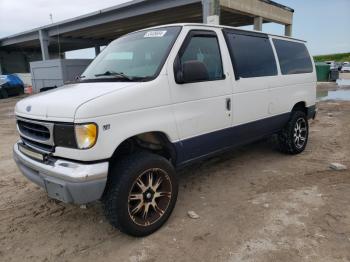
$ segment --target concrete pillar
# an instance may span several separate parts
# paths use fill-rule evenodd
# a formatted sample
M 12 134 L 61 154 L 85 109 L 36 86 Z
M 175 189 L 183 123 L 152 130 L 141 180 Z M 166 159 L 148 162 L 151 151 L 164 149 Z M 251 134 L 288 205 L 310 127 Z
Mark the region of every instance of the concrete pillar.
M 262 17 L 254 17 L 254 30 L 258 31 L 262 31 L 263 19 Z
M 202 10 L 203 19 L 203 23 L 208 24 L 220 24 L 220 0 L 202 0 L 202 6 L 203 12 Z
M 100 46 L 95 46 L 95 56 L 97 56 L 101 51 Z
M 285 25 L 285 36 L 287 36 L 291 37 L 292 35 L 292 26 L 290 23 L 289 25 Z
M 49 39 L 47 31 L 39 30 L 39 37 L 41 49 L 42 56 L 42 60 L 49 60 L 49 49 L 48 51 Z

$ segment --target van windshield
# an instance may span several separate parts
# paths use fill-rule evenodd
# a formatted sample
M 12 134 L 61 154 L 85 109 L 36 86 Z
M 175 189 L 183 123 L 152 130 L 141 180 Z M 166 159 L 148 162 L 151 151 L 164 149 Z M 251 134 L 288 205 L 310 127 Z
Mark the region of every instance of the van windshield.
M 129 34 L 114 41 L 106 47 L 88 67 L 80 78 L 82 82 L 87 81 L 146 81 L 151 80 L 157 77 L 182 27 L 165 27 L 146 30 Z

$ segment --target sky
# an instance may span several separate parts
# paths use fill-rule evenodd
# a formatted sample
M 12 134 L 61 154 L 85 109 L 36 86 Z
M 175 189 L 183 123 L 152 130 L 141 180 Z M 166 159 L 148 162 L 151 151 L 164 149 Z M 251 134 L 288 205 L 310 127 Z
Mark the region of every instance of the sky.
M 288 6 L 294 9 L 293 37 L 302 39 L 308 41 L 309 48 L 312 55 L 329 54 L 333 53 L 350 52 L 350 0 L 274 0 L 277 2 Z M 25 31 L 51 23 L 50 14 L 52 14 L 53 21 L 56 22 L 92 12 L 128 1 L 129 0 L 101 0 L 97 1 L 75 0 L 0 0 L 0 38 L 13 34 Z M 70 52 L 66 54 L 66 58 L 94 58 L 94 49 L 88 49 Z M 275 34 L 284 34 L 284 27 L 281 25 L 271 23 L 263 25 L 263 31 Z

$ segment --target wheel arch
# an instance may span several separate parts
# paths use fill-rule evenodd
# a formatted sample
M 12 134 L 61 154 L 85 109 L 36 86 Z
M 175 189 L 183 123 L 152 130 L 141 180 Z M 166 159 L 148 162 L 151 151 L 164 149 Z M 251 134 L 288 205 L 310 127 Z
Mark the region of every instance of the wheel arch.
M 175 147 L 170 140 L 168 135 L 161 131 L 148 131 L 146 132 L 140 133 L 129 137 L 123 140 L 115 149 L 109 161 L 110 162 L 108 175 L 106 187 L 102 196 L 102 200 L 106 197 L 106 193 L 109 189 L 112 177 L 113 177 L 111 171 L 115 162 L 119 159 L 123 159 L 129 155 L 131 155 L 140 151 L 147 151 L 164 157 L 169 160 L 172 165 L 175 166 L 177 155 Z
M 164 157 L 170 161 L 174 166 L 176 162 L 177 156 L 175 147 L 166 133 L 161 131 L 149 131 L 136 134 L 125 139 L 117 146 L 113 153 L 111 158 L 111 162 L 115 161 L 119 158 L 133 153 L 140 150 L 145 151 L 149 151 L 156 154 Z
M 300 111 L 305 112 L 303 113 L 307 114 L 307 103 L 304 101 L 300 101 L 296 103 L 295 103 L 293 107 L 292 108 L 291 112 Z

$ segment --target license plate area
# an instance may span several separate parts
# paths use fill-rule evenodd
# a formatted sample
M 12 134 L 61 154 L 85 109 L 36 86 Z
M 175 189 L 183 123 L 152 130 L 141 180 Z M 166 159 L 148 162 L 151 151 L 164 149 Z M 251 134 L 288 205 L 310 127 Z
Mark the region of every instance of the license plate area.
M 25 155 L 33 159 L 38 160 L 43 162 L 44 160 L 44 155 L 31 149 L 23 144 L 18 144 L 18 150 Z
M 45 179 L 45 186 L 47 193 L 49 197 L 66 203 L 70 202 L 70 196 L 68 192 L 64 183 L 62 183 L 58 182 L 53 179 Z

